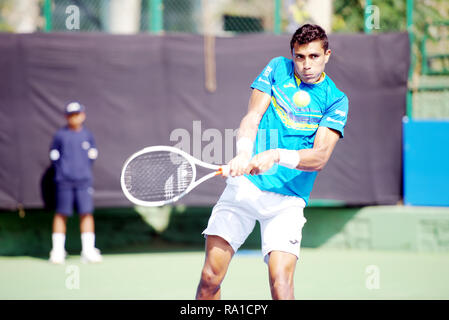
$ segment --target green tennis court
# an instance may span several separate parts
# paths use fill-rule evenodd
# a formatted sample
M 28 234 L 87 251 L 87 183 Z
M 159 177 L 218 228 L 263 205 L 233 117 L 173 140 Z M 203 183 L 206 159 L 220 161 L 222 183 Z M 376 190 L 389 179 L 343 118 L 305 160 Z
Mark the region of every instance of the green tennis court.
M 193 299 L 204 257 L 203 251 L 166 251 L 168 252 L 105 254 L 103 263 L 95 265 L 81 264 L 79 256 L 73 255 L 68 258 L 65 265 L 59 266 L 49 264 L 46 259 L 29 257 L 0 257 L 0 299 L 149 299 L 174 300 Z M 302 259 L 297 266 L 295 285 L 296 299 L 449 299 L 449 255 L 442 253 L 418 253 L 391 251 L 370 251 L 303 248 Z M 222 299 L 260 300 L 270 299 L 266 266 L 257 250 L 242 250 L 234 259 L 222 286 Z
M 199 160 L 216 165 L 226 164 L 238 154 L 240 136 L 253 141 L 248 151 L 255 154 L 270 149 L 315 149 L 312 155 L 293 155 L 291 163 L 279 160 L 279 165 L 317 171 L 323 169 L 323 150 L 334 150 L 326 141 L 324 149 L 313 143 L 319 126 L 338 132 L 342 138 L 310 194 L 315 176 L 282 169 L 271 179 L 269 171 L 256 185 L 261 189 L 311 200 L 303 211 L 307 221 L 301 233 L 301 257 L 295 273 L 295 299 L 300 300 L 401 300 L 449 300 L 449 149 L 445 147 L 449 130 L 449 0 L 408 0 L 404 1 L 294 0 L 241 1 L 235 0 L 0 0 L 0 300 L 7 300 L 14 310 L 39 312 L 17 300 L 51 300 L 64 300 L 64 305 L 79 300 L 143 300 L 194 300 L 204 258 L 204 238 L 202 233 L 225 186 L 218 178 L 198 187 L 181 201 L 158 207 L 145 207 L 128 200 L 121 189 L 121 171 L 126 159 L 141 148 L 159 145 L 175 146 Z M 261 230 L 259 222 L 233 260 L 221 288 L 223 300 L 271 300 L 267 267 L 260 254 Z M 95 207 L 76 205 L 82 213 L 95 212 L 95 220 L 74 214 L 68 221 L 57 215 L 59 173 L 71 171 L 69 182 L 86 181 L 93 160 L 92 174 L 95 190 Z M 62 144 L 52 136 L 67 122 L 66 113 L 86 111 L 88 115 L 86 126 L 92 134 L 66 144 L 76 147 L 86 162 L 57 172 L 55 162 L 65 158 Z M 139 172 L 129 182 L 142 181 L 146 188 L 170 197 L 188 185 L 184 177 L 202 178 L 204 170 L 186 172 L 181 165 L 165 175 L 160 175 L 162 165 L 153 170 L 161 184 Z M 104 262 L 91 265 L 81 264 L 80 250 L 94 246 L 102 251 Z M 300 41 L 287 42 L 293 31 L 309 22 L 320 26 Z M 52 265 L 47 261 L 52 248 L 69 251 L 65 265 Z M 246 109 L 256 116 L 247 130 L 239 130 Z M 253 105 L 249 88 L 270 95 L 271 100 L 257 98 Z M 298 48 L 319 40 L 322 45 L 315 48 L 310 56 Z M 314 82 L 304 71 L 311 56 Z M 297 89 L 312 94 L 303 99 L 295 99 Z M 308 160 L 322 164 L 308 167 Z M 314 314 L 326 310 L 313 307 Z M 56 312 L 43 306 L 46 314 Z M 345 315 L 355 310 L 344 307 Z M 69 307 L 70 312 L 86 309 Z M 326 308 L 336 316 L 335 308 Z

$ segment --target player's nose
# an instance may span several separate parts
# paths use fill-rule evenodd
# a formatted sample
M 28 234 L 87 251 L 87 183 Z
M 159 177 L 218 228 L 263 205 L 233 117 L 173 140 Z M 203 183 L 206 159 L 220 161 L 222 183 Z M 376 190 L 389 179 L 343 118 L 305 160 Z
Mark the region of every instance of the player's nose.
M 306 69 L 310 69 L 311 66 L 310 61 L 309 59 L 305 59 L 303 63 L 303 68 Z

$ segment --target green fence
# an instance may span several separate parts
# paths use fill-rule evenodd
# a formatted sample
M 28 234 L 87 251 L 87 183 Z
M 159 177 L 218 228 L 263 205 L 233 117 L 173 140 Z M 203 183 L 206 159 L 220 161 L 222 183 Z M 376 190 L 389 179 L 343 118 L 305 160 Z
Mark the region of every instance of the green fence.
M 432 7 L 427 1 L 419 0 L 407 0 L 407 29 L 410 35 L 411 51 L 411 66 L 409 76 L 409 91 L 407 97 L 407 113 L 408 117 L 418 119 L 449 119 L 449 105 L 447 101 L 449 93 L 449 3 L 441 1 L 435 1 L 436 6 Z
M 206 31 L 221 35 L 252 32 L 281 33 L 282 0 L 132 0 L 0 0 L 0 32 L 32 32 L 36 31 L 57 32 L 96 32 L 129 33 L 149 32 L 153 33 L 172 32 L 202 33 Z M 23 22 L 27 20 L 31 26 L 24 29 Z
M 126 1 L 102 0 L 44 0 L 42 4 L 42 15 L 45 19 L 44 31 L 90 31 L 113 32 L 123 28 L 131 33 L 142 32 L 150 32 L 154 33 L 169 32 L 203 33 L 207 31 L 211 31 L 216 34 L 221 34 L 255 32 L 279 32 L 281 7 L 280 0 L 257 1 L 253 0 L 228 0 L 224 1 L 194 0 L 130 0 Z M 74 29 L 72 21 L 74 14 L 79 14 L 80 23 Z M 127 17 L 131 19 L 132 28 L 126 29 Z
M 414 74 L 411 74 L 409 85 L 412 97 L 411 103 L 413 104 L 412 113 L 409 114 L 410 117 L 424 119 L 449 119 L 449 24 L 449 20 L 431 20 L 429 19 L 424 27 L 421 38 L 417 40 L 414 46 L 420 46 L 420 50 L 416 50 L 420 55 L 414 58 Z
M 299 25 L 310 22 L 326 25 L 326 18 L 329 23 L 325 29 L 332 32 L 364 32 L 368 34 L 387 32 L 408 31 L 410 35 L 411 53 L 411 66 L 409 76 L 409 91 L 407 95 L 407 113 L 408 117 L 429 118 L 449 118 L 449 108 L 446 103 L 449 92 L 449 1 L 445 0 L 335 0 L 321 1 L 319 7 L 312 7 L 316 1 L 308 0 L 114 0 L 0 0 L 0 31 L 13 32 L 43 31 L 50 32 L 99 32 L 122 33 L 147 33 L 160 34 L 172 32 L 181 32 L 227 36 L 240 33 L 259 32 L 279 34 L 284 33 L 289 34 Z M 326 16 L 324 3 L 328 3 L 329 12 Z
M 332 28 L 334 32 L 362 32 L 373 35 L 384 32 L 391 32 L 406 31 L 410 34 L 411 56 L 411 65 L 409 75 L 409 90 L 407 96 L 407 108 L 406 112 L 409 117 L 422 118 L 449 118 L 449 109 L 446 104 L 449 87 L 448 79 L 449 68 L 449 2 L 445 0 L 428 1 L 424 0 L 334 0 L 333 5 L 333 23 Z

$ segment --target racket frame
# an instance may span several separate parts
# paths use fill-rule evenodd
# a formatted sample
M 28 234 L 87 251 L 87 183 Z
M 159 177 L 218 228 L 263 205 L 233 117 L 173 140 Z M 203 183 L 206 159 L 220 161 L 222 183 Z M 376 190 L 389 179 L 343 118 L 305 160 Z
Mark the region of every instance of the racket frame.
M 194 157 L 180 149 L 170 146 L 164 146 L 160 145 L 156 146 L 146 147 L 134 153 L 126 160 L 122 168 L 120 182 L 122 190 L 127 199 L 136 205 L 148 207 L 153 207 L 166 205 L 177 201 L 191 191 L 198 185 L 207 180 L 218 175 L 221 175 L 229 169 L 227 165 L 222 166 L 210 164 L 200 160 Z M 166 151 L 175 153 L 185 158 L 192 167 L 192 181 L 188 187 L 180 194 L 168 200 L 156 201 L 146 201 L 135 198 L 126 188 L 125 179 L 125 172 L 130 162 L 140 155 L 156 151 Z M 198 165 L 208 169 L 215 170 L 212 172 L 195 181 L 196 177 L 196 166 Z

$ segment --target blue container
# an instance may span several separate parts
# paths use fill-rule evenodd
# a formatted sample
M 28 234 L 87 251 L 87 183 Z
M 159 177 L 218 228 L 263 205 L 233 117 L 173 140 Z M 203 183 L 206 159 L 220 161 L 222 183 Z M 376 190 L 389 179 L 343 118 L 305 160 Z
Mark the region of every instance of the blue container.
M 449 121 L 431 120 L 414 120 L 404 117 L 403 120 L 403 153 L 404 185 L 404 203 L 407 205 L 424 206 L 449 206 Z

